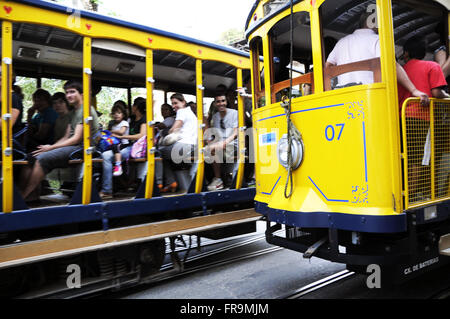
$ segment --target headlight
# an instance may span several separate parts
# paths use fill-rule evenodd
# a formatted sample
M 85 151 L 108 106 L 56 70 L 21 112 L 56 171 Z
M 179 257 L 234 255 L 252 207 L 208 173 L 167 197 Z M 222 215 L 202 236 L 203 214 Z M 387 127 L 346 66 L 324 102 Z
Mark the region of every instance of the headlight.
M 303 159 L 303 143 L 294 137 L 292 137 L 291 151 L 292 159 L 292 168 L 293 170 L 297 169 L 300 165 Z M 284 134 L 278 143 L 277 150 L 278 155 L 278 159 L 281 165 L 287 169 L 288 167 L 288 139 L 287 134 Z

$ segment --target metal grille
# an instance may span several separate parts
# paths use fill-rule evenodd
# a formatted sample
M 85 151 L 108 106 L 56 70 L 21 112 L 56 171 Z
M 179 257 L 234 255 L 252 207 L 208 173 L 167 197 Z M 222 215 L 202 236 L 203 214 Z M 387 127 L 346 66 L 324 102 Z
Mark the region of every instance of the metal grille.
M 421 108 L 418 99 L 409 99 L 405 101 L 402 110 L 402 127 L 404 168 L 405 208 L 407 209 L 412 206 L 418 206 L 429 203 L 433 201 L 450 198 L 449 187 L 450 161 L 450 101 L 443 100 L 431 99 L 429 108 Z

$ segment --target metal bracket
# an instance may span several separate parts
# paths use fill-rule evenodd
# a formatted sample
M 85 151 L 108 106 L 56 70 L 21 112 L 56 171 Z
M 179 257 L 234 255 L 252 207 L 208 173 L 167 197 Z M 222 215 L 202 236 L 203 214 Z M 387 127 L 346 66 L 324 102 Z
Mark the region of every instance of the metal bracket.
M 85 123 L 88 124 L 89 124 L 89 122 L 93 121 L 93 117 L 92 116 L 88 116 L 90 117 L 85 118 Z
M 3 120 L 7 121 L 11 119 L 12 117 L 13 116 L 9 113 L 5 113 L 3 116 Z
M 95 147 L 90 147 L 86 149 L 86 154 L 89 155 L 93 154 L 93 153 L 95 149 Z
M 8 65 L 12 64 L 12 59 L 8 57 L 4 57 L 6 58 L 3 58 L 3 63 L 7 64 Z
M 196 87 L 200 90 L 204 91 L 205 89 L 205 87 L 201 85 L 199 85 Z
M 11 147 L 8 147 L 4 149 L 4 152 L 5 156 L 9 157 L 10 156 L 12 155 L 13 151 Z
M 84 71 L 84 73 L 88 75 L 92 75 L 92 70 L 89 68 L 85 68 Z
M 149 149 L 149 153 L 151 154 L 155 154 L 156 152 L 156 147 L 151 147 L 153 148 Z

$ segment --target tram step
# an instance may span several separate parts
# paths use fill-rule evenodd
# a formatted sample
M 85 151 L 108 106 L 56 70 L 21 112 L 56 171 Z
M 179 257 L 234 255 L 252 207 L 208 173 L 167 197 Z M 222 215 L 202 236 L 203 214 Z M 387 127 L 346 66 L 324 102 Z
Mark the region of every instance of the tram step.
M 441 255 L 450 256 L 450 234 L 446 234 L 446 235 L 441 236 L 439 243 L 439 251 Z

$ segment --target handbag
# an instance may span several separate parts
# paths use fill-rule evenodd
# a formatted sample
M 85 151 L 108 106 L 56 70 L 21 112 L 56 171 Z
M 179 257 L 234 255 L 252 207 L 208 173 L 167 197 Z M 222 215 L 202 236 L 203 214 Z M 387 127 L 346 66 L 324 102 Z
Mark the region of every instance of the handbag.
M 148 137 L 144 136 L 140 138 L 132 145 L 131 152 L 131 157 L 136 159 L 137 158 L 144 158 L 146 157 L 147 143 L 147 138 Z
M 120 140 L 117 138 L 113 136 L 111 132 L 107 130 L 102 130 L 101 133 L 100 139 L 98 145 L 98 146 L 102 153 L 103 152 L 110 150 L 111 150 L 113 145 L 115 145 L 120 144 Z

